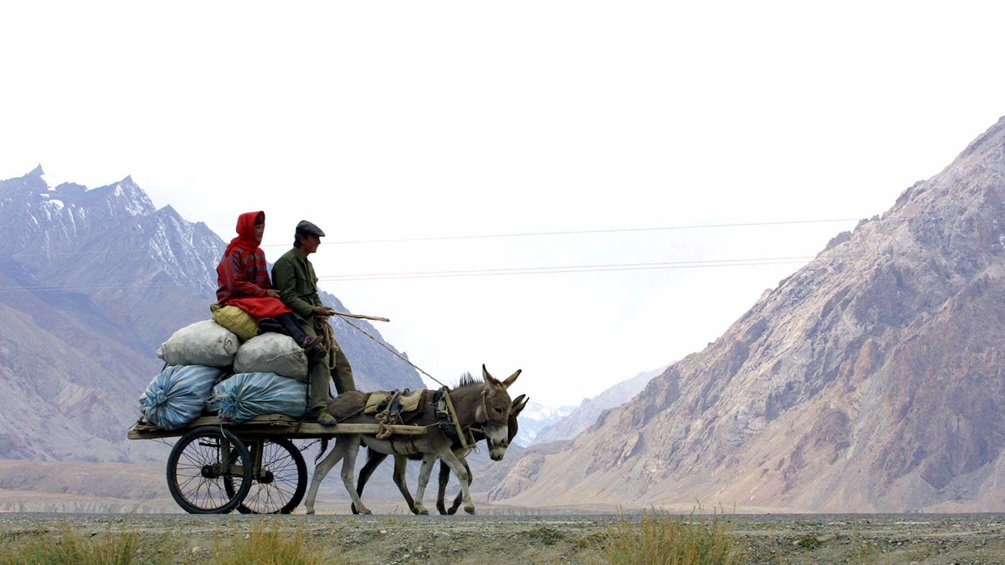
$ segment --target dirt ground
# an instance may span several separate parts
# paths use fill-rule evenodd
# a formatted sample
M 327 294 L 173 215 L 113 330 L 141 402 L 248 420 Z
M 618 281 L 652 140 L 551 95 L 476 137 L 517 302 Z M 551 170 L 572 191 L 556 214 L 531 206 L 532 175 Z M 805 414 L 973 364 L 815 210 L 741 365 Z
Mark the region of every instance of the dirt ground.
M 617 519 L 639 520 L 611 515 L 444 516 L 378 515 L 358 517 L 349 515 L 288 516 L 222 515 L 147 515 L 0 513 L 0 552 L 8 551 L 23 536 L 62 536 L 69 528 L 86 538 L 138 531 L 145 542 L 170 539 L 179 552 L 175 562 L 196 562 L 210 558 L 214 544 L 228 537 L 239 540 L 265 521 L 265 525 L 300 532 L 332 557 L 341 556 L 344 562 L 365 565 L 386 565 L 419 562 L 433 564 L 533 563 L 550 564 L 603 563 L 602 545 Z M 864 563 L 893 564 L 1005 564 L 1005 515 L 997 514 L 954 515 L 719 515 L 739 539 L 745 562 L 755 564 Z M 708 518 L 681 516 L 682 520 Z

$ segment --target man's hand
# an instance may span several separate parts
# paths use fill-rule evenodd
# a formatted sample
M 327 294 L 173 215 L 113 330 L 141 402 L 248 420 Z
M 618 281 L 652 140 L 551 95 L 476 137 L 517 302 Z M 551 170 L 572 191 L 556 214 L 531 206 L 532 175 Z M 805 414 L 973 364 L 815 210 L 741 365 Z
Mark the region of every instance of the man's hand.
M 313 308 L 313 315 L 324 316 L 330 316 L 334 315 L 336 311 L 334 309 L 327 307 L 320 306 Z

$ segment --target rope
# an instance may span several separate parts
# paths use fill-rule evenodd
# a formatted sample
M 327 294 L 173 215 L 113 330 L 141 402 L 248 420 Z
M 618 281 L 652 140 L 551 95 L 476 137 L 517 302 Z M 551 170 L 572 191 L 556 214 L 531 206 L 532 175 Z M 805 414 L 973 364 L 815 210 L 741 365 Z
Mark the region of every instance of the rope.
M 323 346 L 329 354 L 329 369 L 333 371 L 336 367 L 336 361 L 334 353 L 335 347 L 337 347 L 332 326 L 328 323 L 329 316 L 315 315 L 315 329 L 319 336 L 323 337 Z
M 383 342 L 352 322 L 346 316 L 339 316 L 339 319 L 354 328 L 401 360 L 409 365 L 420 373 L 428 377 L 441 386 L 448 386 L 422 369 L 400 354 L 389 347 Z M 324 318 L 324 325 L 329 329 L 325 330 L 326 336 L 326 340 L 331 336 L 332 342 L 334 342 L 333 331 L 327 322 L 327 318 Z

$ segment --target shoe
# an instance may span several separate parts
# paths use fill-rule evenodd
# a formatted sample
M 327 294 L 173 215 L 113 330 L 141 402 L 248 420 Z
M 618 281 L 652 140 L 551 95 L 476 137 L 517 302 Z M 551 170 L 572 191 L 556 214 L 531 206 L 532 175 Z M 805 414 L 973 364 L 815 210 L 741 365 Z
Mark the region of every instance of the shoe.
M 327 409 L 322 407 L 313 411 L 310 419 L 319 424 L 325 426 L 330 426 L 335 425 L 338 423 L 337 419 L 328 412 Z

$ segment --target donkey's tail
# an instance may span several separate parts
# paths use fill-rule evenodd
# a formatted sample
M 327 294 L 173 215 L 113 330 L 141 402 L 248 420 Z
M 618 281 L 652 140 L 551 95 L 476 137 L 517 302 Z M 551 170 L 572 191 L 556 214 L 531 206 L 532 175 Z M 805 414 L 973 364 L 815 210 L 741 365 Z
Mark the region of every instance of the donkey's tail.
M 315 459 L 315 465 L 319 462 L 326 451 L 328 446 L 329 440 L 328 438 L 321 438 L 321 445 L 320 450 Z

